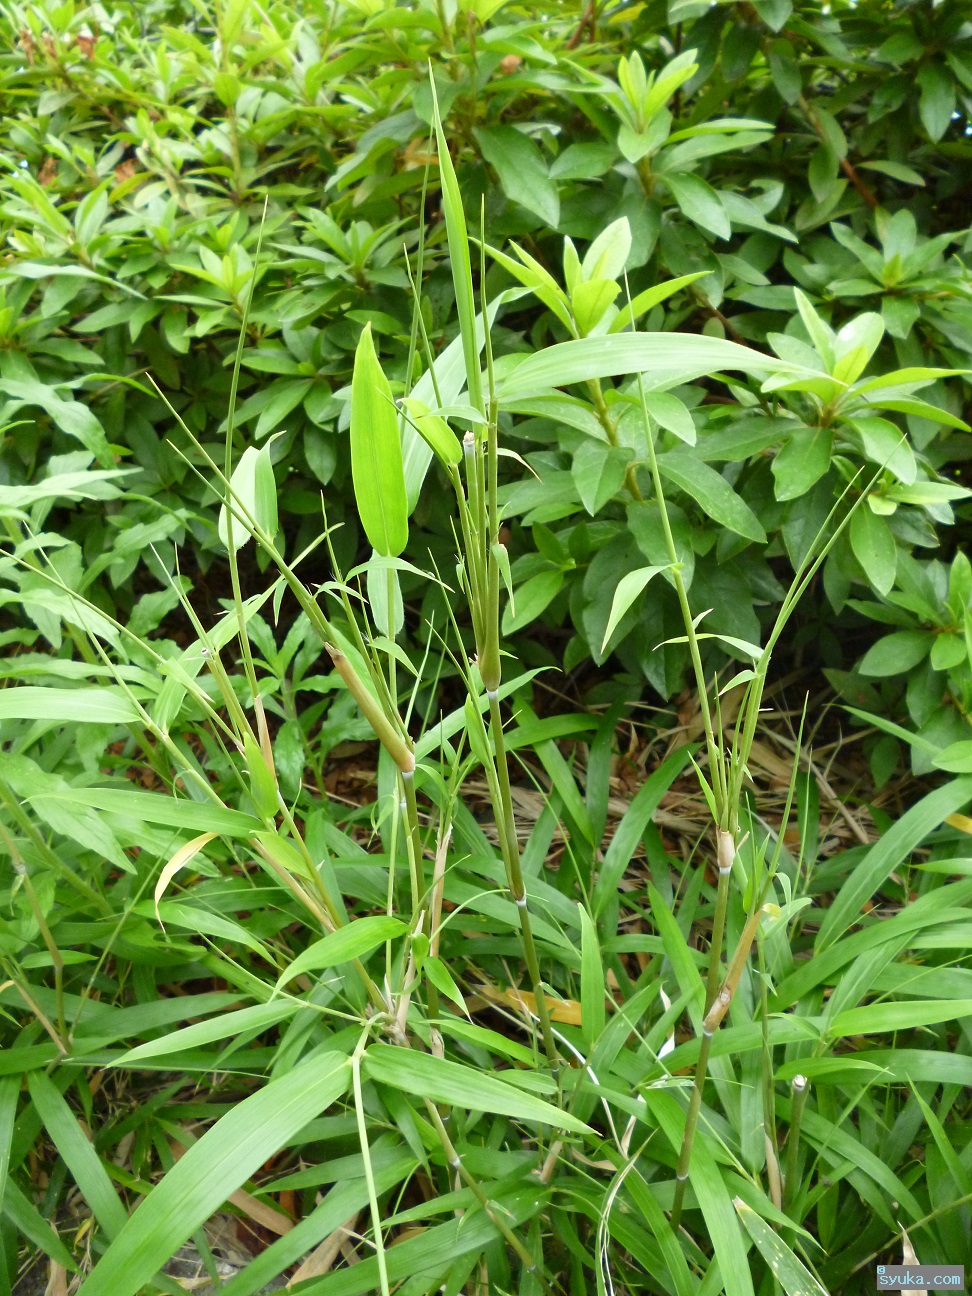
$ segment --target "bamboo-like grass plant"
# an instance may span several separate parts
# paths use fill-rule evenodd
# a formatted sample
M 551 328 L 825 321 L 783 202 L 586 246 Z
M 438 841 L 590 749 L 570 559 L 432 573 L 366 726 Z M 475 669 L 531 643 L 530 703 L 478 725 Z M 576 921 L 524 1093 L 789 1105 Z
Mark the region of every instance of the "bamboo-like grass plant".
M 766 902 L 780 856 L 782 837 L 768 862 L 756 851 L 741 888 L 745 918 L 727 960 L 724 956 L 732 879 L 751 821 L 745 782 L 773 649 L 834 534 L 836 508 L 798 572 L 765 647 L 728 641 L 751 662 L 724 686 L 743 690 L 732 732 L 723 727 L 719 692 L 703 669 L 703 619 L 692 613 L 666 508 L 654 429 L 644 391 L 656 372 L 669 384 L 723 368 L 792 377 L 797 367 L 714 337 L 630 332 L 581 336 L 499 369 L 489 330 L 499 303 L 486 300 L 485 233 L 481 228 L 478 304 L 466 218 L 437 108 L 434 127 L 460 337 L 434 358 L 420 311 L 424 245 L 419 243 L 411 353 L 426 356 L 423 379 L 396 397 L 366 325 L 357 345 L 351 394 L 350 435 L 355 502 L 373 557 L 346 577 L 338 569 L 325 519 L 318 541 L 329 554 L 335 578 L 315 590 L 299 574 L 308 553 L 288 558 L 277 537 L 277 493 L 269 445 L 248 447 L 234 464 L 234 407 L 247 319 L 243 319 L 221 465 L 183 423 L 193 454 L 185 457 L 223 499 L 219 527 L 229 560 L 234 611 L 211 632 L 182 599 L 199 639 L 196 658 L 174 663 L 155 656 L 166 699 L 149 708 L 120 672 L 116 676 L 134 732 L 169 759 L 197 802 L 219 811 L 222 799 L 170 729 L 186 696 L 199 708 L 241 785 L 252 815 L 221 815 L 171 857 L 154 886 L 157 907 L 177 874 L 223 831 L 242 835 L 264 868 L 298 901 L 317 940 L 280 972 L 265 1012 L 288 998 L 297 977 L 320 969 L 350 968 L 346 997 L 358 1010 L 347 1029 L 344 1052 L 326 1051 L 316 1073 L 317 1099 L 329 1103 L 350 1089 L 367 1183 L 380 1291 L 393 1288 L 365 1110 L 364 1081 L 404 1090 L 420 1100 L 430 1138 L 459 1188 L 469 1193 L 541 1291 L 548 1287 L 536 1235 L 524 1235 L 463 1161 L 457 1108 L 487 1111 L 548 1126 L 554 1137 L 537 1146 L 536 1184 L 546 1192 L 572 1139 L 600 1140 L 591 1125 L 600 1083 L 595 1065 L 626 1022 L 622 1013 L 605 1026 L 604 973 L 595 919 L 581 909 L 581 985 L 588 1057 L 555 1026 L 517 830 L 501 699 L 505 696 L 500 607 L 510 580 L 499 493 L 500 419 L 505 405 L 566 385 L 631 375 L 641 414 L 647 477 L 628 480 L 658 502 L 669 562 L 618 588 L 611 619 L 615 624 L 655 576 L 670 580 L 677 593 L 701 708 L 705 752 L 696 769 L 711 816 L 718 876 L 694 1076 L 686 1111 L 678 1108 L 681 1138 L 668 1221 L 649 1192 L 643 1204 L 675 1274 L 686 1266 L 676 1254 L 714 1037 L 730 1009 L 764 922 L 779 916 Z M 282 792 L 247 626 L 263 600 L 290 590 L 381 747 L 388 808 L 389 867 L 386 912 L 350 921 L 331 869 L 310 850 L 298 817 Z M 442 933 L 446 860 L 463 779 L 477 766 L 484 772 L 502 864 L 503 889 L 514 910 L 529 993 L 521 996 L 536 1034 L 536 1092 L 446 1058 L 443 1044 L 444 998 L 463 1004 L 461 993 L 437 953 Z M 399 579 L 417 489 L 434 457 L 454 493 L 458 591 L 468 616 L 473 652 L 465 656 L 458 611 L 449 610 L 456 643 L 450 650 L 467 694 L 458 723 L 438 732 L 440 763 L 411 723 L 415 691 L 403 688 Z M 193 1185 L 195 1209 L 215 1208 L 224 1200 L 222 1183 L 207 1169 L 208 1139 L 242 1137 L 215 1128 L 170 1171 L 149 1200 L 126 1223 L 83 1288 L 83 1296 L 128 1296 L 157 1269 L 180 1185 Z M 777 1150 L 771 1068 L 765 1067 L 766 1161 L 771 1198 L 779 1209 L 793 1196 L 805 1086 L 794 1086 L 784 1178 Z M 611 1136 L 604 1154 L 620 1176 L 605 1200 L 602 1226 L 624 1178 L 641 1194 L 628 1132 L 620 1133 L 602 1096 Z M 237 552 L 252 539 L 278 574 L 263 598 L 244 598 Z M 246 690 L 242 697 L 220 658 L 233 637 L 239 642 Z M 285 1080 L 294 1090 L 293 1131 L 314 1107 L 297 1071 Z M 784 1260 L 807 1292 L 819 1290 L 789 1247 Z M 61 1010 L 49 1031 L 66 1053 L 71 1037 Z M 738 1204 L 743 1224 L 764 1254 L 767 1241 Z M 384 977 L 367 969 L 370 954 L 385 945 Z M 246 1153 L 255 1169 L 267 1150 L 255 1136 Z M 84 608 L 51 567 L 47 579 Z M 206 668 L 222 709 L 196 676 Z M 671 1027 L 684 1002 L 664 1018 Z M 106 666 L 110 654 L 93 638 Z

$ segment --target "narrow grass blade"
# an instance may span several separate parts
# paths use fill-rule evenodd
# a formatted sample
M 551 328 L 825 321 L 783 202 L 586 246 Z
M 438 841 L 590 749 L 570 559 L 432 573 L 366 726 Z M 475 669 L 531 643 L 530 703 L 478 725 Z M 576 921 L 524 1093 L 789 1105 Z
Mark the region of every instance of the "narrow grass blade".
M 605 1022 L 605 979 L 596 926 L 585 908 L 581 906 L 578 911 L 581 923 L 581 984 L 582 1030 L 585 1047 L 589 1052 L 604 1029 Z
M 93 1145 L 85 1135 L 64 1097 L 44 1071 L 34 1071 L 29 1074 L 28 1081 L 31 1100 L 47 1132 L 67 1166 L 78 1188 L 104 1232 L 112 1239 L 118 1235 L 128 1219 L 127 1213 Z
M 476 330 L 476 313 L 468 235 L 459 186 L 439 112 L 434 79 L 429 69 L 433 101 L 433 117 L 436 136 L 442 194 L 442 205 L 446 224 L 447 238 L 466 373 L 469 402 L 477 410 L 485 412 L 483 399 Z
M 370 1078 L 421 1098 L 470 1110 L 489 1112 L 529 1121 L 535 1121 L 576 1133 L 590 1133 L 588 1126 L 571 1115 L 493 1075 L 432 1055 L 376 1043 L 364 1054 L 362 1072 Z
M 350 1061 L 344 1054 L 322 1054 L 269 1084 L 234 1108 L 204 1135 L 168 1173 L 139 1206 L 80 1289 L 80 1296 L 135 1296 L 187 1238 L 284 1143 L 345 1092 L 350 1079 Z
M 962 776 L 931 792 L 902 815 L 870 850 L 864 860 L 858 864 L 824 915 L 815 945 L 815 952 L 819 954 L 835 943 L 846 930 L 858 919 L 863 905 L 884 883 L 889 875 L 951 814 L 965 807 L 972 798 L 972 776 Z
M 685 745 L 674 752 L 649 776 L 627 808 L 608 846 L 593 892 L 594 917 L 599 917 L 610 900 L 616 895 L 618 886 L 645 831 L 666 792 L 688 763 L 692 752 L 691 745 Z
M 143 821 L 230 837 L 248 837 L 260 832 L 263 826 L 259 820 L 242 812 L 213 804 L 204 804 L 185 799 L 181 800 L 156 793 L 116 788 L 92 788 L 61 788 L 55 793 L 45 794 L 48 800 L 78 804 Z
M 733 1216 L 730 1196 L 720 1168 L 706 1145 L 705 1138 L 696 1136 L 689 1171 L 690 1182 L 703 1215 L 706 1229 L 715 1254 L 726 1296 L 754 1296 L 751 1272 L 739 1223 Z M 685 1117 L 672 1095 L 660 1090 L 649 1089 L 643 1096 L 675 1150 L 681 1145 Z
M 784 1241 L 777 1231 L 737 1196 L 732 1202 L 737 1214 L 787 1296 L 828 1296 L 827 1292 Z
M 37 686 L 22 686 L 3 689 L 0 693 L 0 719 L 43 720 L 65 723 L 125 724 L 138 722 L 140 718 L 137 709 L 125 694 L 112 686 L 72 689 L 48 688 Z
M 119 1057 L 112 1065 L 129 1068 L 148 1060 L 199 1047 L 246 1031 L 261 1030 L 279 1023 L 295 1013 L 301 1005 L 297 1002 L 278 1001 L 273 1003 L 259 1004 L 222 1014 L 207 1021 L 199 1022 L 171 1033 L 159 1039 L 147 1041 Z
M 403 920 L 387 915 L 379 915 L 359 919 L 313 943 L 294 960 L 278 980 L 277 990 L 303 973 L 335 966 L 366 955 L 386 941 L 403 935 L 408 929 Z
M 44 1254 L 70 1272 L 77 1272 L 77 1264 L 57 1234 L 13 1181 L 7 1181 L 2 1209 L 3 1215 L 25 1239 L 31 1242 Z

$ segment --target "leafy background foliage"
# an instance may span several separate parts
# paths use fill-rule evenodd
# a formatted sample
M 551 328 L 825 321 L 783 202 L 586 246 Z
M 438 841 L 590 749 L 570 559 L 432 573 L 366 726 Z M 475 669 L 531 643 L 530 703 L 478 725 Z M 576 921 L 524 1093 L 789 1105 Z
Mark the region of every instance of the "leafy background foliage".
M 11 1283 L 25 1254 L 94 1293 L 175 1288 L 158 1270 L 190 1235 L 208 1273 L 218 1272 L 206 1220 L 222 1207 L 268 1231 L 224 1289 L 237 1296 L 289 1272 L 350 1219 L 366 1238 L 360 1263 L 304 1271 L 311 1292 L 407 1289 L 537 1291 L 786 1292 L 871 1290 L 875 1258 L 900 1259 L 906 1228 L 922 1260 L 961 1263 L 967 1254 L 970 1198 L 968 884 L 972 575 L 962 550 L 972 336 L 968 228 L 972 30 L 963 4 L 594 4 L 232 4 L 223 6 L 42 4 L 4 8 L 0 507 L 13 555 L 0 559 L 4 609 L 0 708 L 5 1048 L 0 1067 L 1 1260 Z M 334 552 L 307 557 L 301 572 L 315 586 L 368 553 L 354 497 L 350 422 L 355 356 L 369 336 L 395 396 L 427 368 L 413 332 L 409 274 L 421 283 L 421 325 L 438 357 L 460 336 L 434 142 L 428 62 L 472 234 L 477 286 L 496 313 L 491 335 L 503 401 L 501 498 L 513 591 L 501 628 L 513 656 L 518 805 L 539 786 L 544 806 L 524 821 L 526 887 L 562 1047 L 592 1064 L 565 1097 L 544 1067 L 520 987 L 522 954 L 493 839 L 454 792 L 447 742 L 469 722 L 461 708 L 423 740 L 427 842 L 447 857 L 441 942 L 411 955 L 426 1003 L 441 995 L 449 1053 L 433 1071 L 380 1043 L 356 1049 L 367 1000 L 354 960 L 378 983 L 408 943 L 386 900 L 405 888 L 391 763 L 379 762 L 375 805 L 339 807 L 328 757 L 373 735 L 302 615 L 275 616 L 266 550 L 241 548 L 247 636 L 260 686 L 235 661 L 225 681 L 204 670 L 207 652 L 232 644 L 232 618 L 204 642 L 179 596 L 211 627 L 233 591 L 224 548 L 231 529 L 203 457 L 234 441 L 238 488 L 279 521 L 288 556 L 319 539 L 323 490 Z M 621 704 L 678 697 L 690 665 L 657 507 L 645 460 L 636 382 L 563 372 L 532 380 L 550 344 L 622 334 L 632 327 L 757 346 L 805 373 L 646 373 L 645 398 L 688 594 L 703 623 L 706 673 L 747 665 L 837 497 L 865 495 L 801 605 L 786 647 L 823 668 L 864 725 L 874 782 L 887 781 L 908 747 L 914 770 L 951 775 L 900 816 L 874 803 L 875 843 L 833 831 L 818 774 L 796 778 L 797 845 L 787 836 L 778 765 L 757 766 L 727 923 L 735 947 L 768 852 L 782 851 L 778 889 L 711 1065 L 681 1234 L 668 1227 L 717 889 L 696 855 L 705 817 L 672 814 L 689 750 L 652 737 L 642 758 L 660 765 L 626 808 L 608 795 Z M 368 585 L 376 621 L 411 652 L 448 627 L 440 590 L 456 562 L 446 471 L 412 442 L 404 467 L 411 513 L 399 612 Z M 254 710 L 258 695 L 273 727 L 273 771 L 304 843 L 350 920 L 336 950 L 301 908 L 301 863 L 279 846 L 258 744 L 238 754 L 213 713 Z M 606 712 L 536 717 L 529 671 L 565 666 L 574 697 Z M 459 664 L 436 649 L 412 706 L 431 725 L 454 704 Z M 459 1179 L 426 1100 L 441 1105 L 468 1179 Z M 445 806 L 455 817 L 452 845 L 434 835 Z M 227 422 L 241 327 L 239 406 Z M 209 800 L 173 797 L 196 774 Z M 773 1197 L 777 1149 L 786 1172 L 785 1196 Z M 173 748 L 146 739 L 146 712 Z M 408 1026 L 432 1048 L 427 1015 Z
M 637 315 L 640 328 L 698 329 L 798 355 L 815 344 L 794 298 L 801 289 L 835 331 L 870 322 L 862 373 L 967 367 L 972 346 L 964 189 L 972 44 L 961 4 L 898 6 L 837 9 L 779 3 L 753 8 L 649 5 L 600 13 L 595 31 L 567 9 L 551 20 L 529 6 L 487 5 L 477 19 L 431 4 L 256 13 L 241 3 L 191 21 L 170 6 L 9 10 L 3 220 L 10 252 L 3 274 L 4 474 L 15 485 L 91 460 L 133 468 L 122 504 L 88 503 L 59 518 L 63 568 L 108 606 L 129 612 L 186 543 L 203 572 L 219 552 L 211 498 L 171 447 L 187 448 L 145 375 L 151 373 L 195 434 L 212 438 L 225 418 L 229 370 L 266 199 L 265 251 L 244 354 L 238 434 L 259 443 L 271 434 L 287 532 L 299 549 L 315 529 L 322 486 L 348 564 L 358 545 L 346 434 L 350 365 L 359 329 L 368 320 L 393 383 L 403 381 L 409 338 L 406 255 L 414 256 L 432 103 L 423 68 L 430 56 L 467 211 L 484 202 L 487 240 L 499 249 L 514 238 L 537 267 L 532 295 L 502 307 L 498 348 L 513 352 L 619 325 L 613 312 L 666 278 L 699 276 Z M 836 492 L 858 471 L 872 508 L 838 544 L 805 621 L 829 668 L 847 671 L 869 635 L 856 603 L 897 597 L 923 578 L 938 591 L 919 619 L 931 631 L 946 618 L 934 550 L 952 545 L 956 477 L 965 461 L 964 378 L 914 376 L 879 408 L 833 411 L 820 391 L 763 396 L 709 381 L 655 396 L 680 538 L 714 631 L 753 640 Z M 536 664 L 601 662 L 612 584 L 658 553 L 658 518 L 638 501 L 639 468 L 622 389 L 580 390 L 567 400 L 527 409 L 503 430 L 541 479 L 507 489 L 518 606 L 505 629 L 534 628 L 520 649 Z M 632 686 L 672 695 L 684 682 L 685 648 L 666 646 L 675 606 L 671 593 L 628 615 L 608 647 Z M 427 201 L 426 331 L 440 347 L 457 327 L 434 198 Z M 452 535 L 438 523 L 428 491 L 418 502 L 410 552 L 447 564 Z M 912 722 L 923 726 L 956 689 L 929 663 L 907 699 Z M 615 240 L 602 265 L 578 259 L 621 216 L 631 241 Z M 512 281 L 507 263 L 491 259 L 490 296 Z M 165 595 L 143 606 L 140 624 L 165 613 Z M 857 675 L 840 681 L 850 694 L 865 687 Z M 956 708 L 948 708 L 947 737 L 956 737 Z

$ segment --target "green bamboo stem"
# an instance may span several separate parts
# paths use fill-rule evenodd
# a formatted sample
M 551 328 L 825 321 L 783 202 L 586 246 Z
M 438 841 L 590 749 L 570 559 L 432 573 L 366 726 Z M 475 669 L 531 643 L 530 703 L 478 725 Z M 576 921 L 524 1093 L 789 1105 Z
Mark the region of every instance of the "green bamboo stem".
M 676 1181 L 671 1220 L 673 1230 L 677 1230 L 680 1222 L 686 1184 L 688 1180 L 693 1146 L 699 1117 L 713 1037 L 725 1017 L 737 988 L 754 940 L 762 912 L 760 907 L 749 917 L 741 935 L 721 988 L 706 1013 L 702 1023 L 700 1049 L 676 1172 Z
M 716 832 L 718 874 L 717 893 L 708 963 L 705 1008 L 706 1013 L 711 1008 L 717 994 L 722 962 L 722 952 L 728 903 L 729 883 L 735 855 L 735 842 L 730 832 L 717 827 Z
M 805 1076 L 798 1075 L 793 1078 L 791 1086 L 791 1107 L 790 1126 L 786 1146 L 786 1159 L 784 1177 L 783 1201 L 785 1206 L 790 1207 L 796 1194 L 801 1120 L 809 1089 L 809 1082 Z
M 414 771 L 402 771 L 400 776 L 402 784 L 406 823 L 406 845 L 410 869 L 412 909 L 413 917 L 419 913 L 425 899 L 425 884 L 420 831 L 414 785 Z
M 681 572 L 681 565 L 666 509 L 664 493 L 641 376 L 638 380 L 651 476 L 666 548 L 672 568 L 672 576 L 685 628 L 701 712 L 709 762 L 709 768 L 719 821 L 716 827 L 727 827 L 727 790 L 723 757 L 716 741 L 706 682 L 697 635 Z
M 762 942 L 757 940 L 758 967 L 760 975 L 760 1014 L 762 1041 L 763 1087 L 763 1122 L 767 1176 L 771 1199 L 779 1210 L 783 1208 L 783 1194 L 776 1121 L 775 1088 L 773 1070 L 773 1050 L 769 1033 L 768 982 L 765 973 L 765 963 Z
M 535 1000 L 535 1010 L 540 1026 L 545 1052 L 554 1075 L 559 1074 L 560 1060 L 549 1015 L 529 913 L 518 845 L 516 837 L 507 755 L 504 740 L 498 695 L 495 691 L 488 694 L 495 755 L 495 765 L 500 795 L 500 814 L 497 819 L 497 827 L 507 869 L 508 885 L 519 914 L 524 956 Z
M 678 1232 L 683 1205 L 685 1188 L 689 1175 L 691 1156 L 701 1106 L 703 1090 L 707 1072 L 712 1040 L 712 1031 L 707 1032 L 704 1026 L 692 1093 L 690 1099 L 676 1171 L 676 1180 L 671 1219 L 672 1230 Z
M 352 1081 L 356 1119 L 370 1207 L 379 1275 L 380 1292 L 387 1296 L 390 1290 L 382 1232 L 382 1223 L 371 1161 L 360 1072 L 360 1065 L 368 1035 L 367 1030 L 363 1035 L 351 1058 Z
M 484 616 L 484 639 L 479 655 L 480 673 L 488 693 L 498 690 L 501 679 L 501 668 L 499 644 L 500 615 L 499 608 L 499 586 L 500 576 L 497 556 L 492 547 L 498 544 L 499 513 L 498 508 L 498 444 L 497 411 L 495 398 L 491 398 L 487 435 L 487 461 L 486 504 L 490 546 L 486 556 L 486 608 Z M 492 377 L 490 369 L 490 385 L 492 388 Z
M 507 1245 L 513 1249 L 524 1265 L 528 1273 L 533 1273 L 545 1292 L 550 1290 L 540 1270 L 535 1257 L 505 1221 L 500 1211 L 496 1210 L 479 1184 L 466 1168 L 453 1143 L 438 1111 L 430 1099 L 424 1099 L 426 1109 L 442 1145 L 450 1169 L 459 1176 L 473 1194 L 482 1209 L 500 1233 Z

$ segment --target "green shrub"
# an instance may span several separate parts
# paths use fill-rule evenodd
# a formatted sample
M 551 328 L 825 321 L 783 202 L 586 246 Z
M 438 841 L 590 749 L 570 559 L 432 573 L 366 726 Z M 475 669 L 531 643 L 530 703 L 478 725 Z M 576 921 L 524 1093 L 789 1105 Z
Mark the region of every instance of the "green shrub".
M 714 371 L 679 387 L 651 375 L 649 396 L 688 577 L 718 632 L 751 641 L 772 620 L 792 565 L 845 482 L 862 468 L 871 506 L 835 550 L 808 612 L 830 666 L 846 669 L 835 619 L 858 594 L 888 595 L 902 558 L 945 541 L 960 492 L 951 471 L 969 452 L 962 407 L 972 342 L 967 220 L 960 184 L 972 83 L 972 40 L 961 4 L 881 6 L 647 4 L 633 11 L 487 4 L 468 9 L 445 2 L 253 8 L 241 3 L 194 15 L 172 4 L 99 9 L 53 3 L 5 13 L 2 217 L 8 255 L 0 276 L 0 372 L 6 428 L 0 470 L 11 487 L 91 462 L 134 468 L 120 500 L 60 501 L 52 520 L 68 543 L 59 561 L 101 606 L 148 625 L 174 606 L 174 596 L 151 594 L 186 541 L 201 572 L 219 552 L 213 497 L 186 468 L 186 441 L 149 383 L 150 375 L 205 445 L 220 434 L 242 306 L 266 201 L 265 256 L 244 350 L 237 450 L 281 431 L 272 448 L 289 546 L 298 552 L 313 536 L 323 486 L 340 559 L 350 566 L 361 542 L 349 501 L 346 398 L 359 326 L 370 320 L 391 383 L 400 391 L 413 350 L 402 291 L 415 255 L 432 104 L 424 69 L 431 58 L 466 208 L 485 211 L 489 298 L 498 301 L 497 357 L 527 353 L 546 342 L 623 327 L 629 292 L 642 330 L 695 330 L 804 356 L 834 329 L 840 349 L 863 329 L 861 384 L 895 371 L 899 385 L 837 408 L 821 386 L 771 393 Z M 574 666 L 612 653 L 628 673 L 627 692 L 645 680 L 665 697 L 682 687 L 688 659 L 671 637 L 675 594 L 665 585 L 603 643 L 613 584 L 658 556 L 659 534 L 628 389 L 585 385 L 524 400 L 502 429 L 541 480 L 502 486 L 518 600 L 503 629 L 530 663 Z M 428 201 L 423 316 L 432 346 L 448 344 L 457 326 L 437 207 Z M 411 556 L 448 565 L 452 546 L 413 455 Z M 679 282 L 678 292 L 654 298 L 663 280 Z M 813 302 L 823 328 L 807 328 Z

